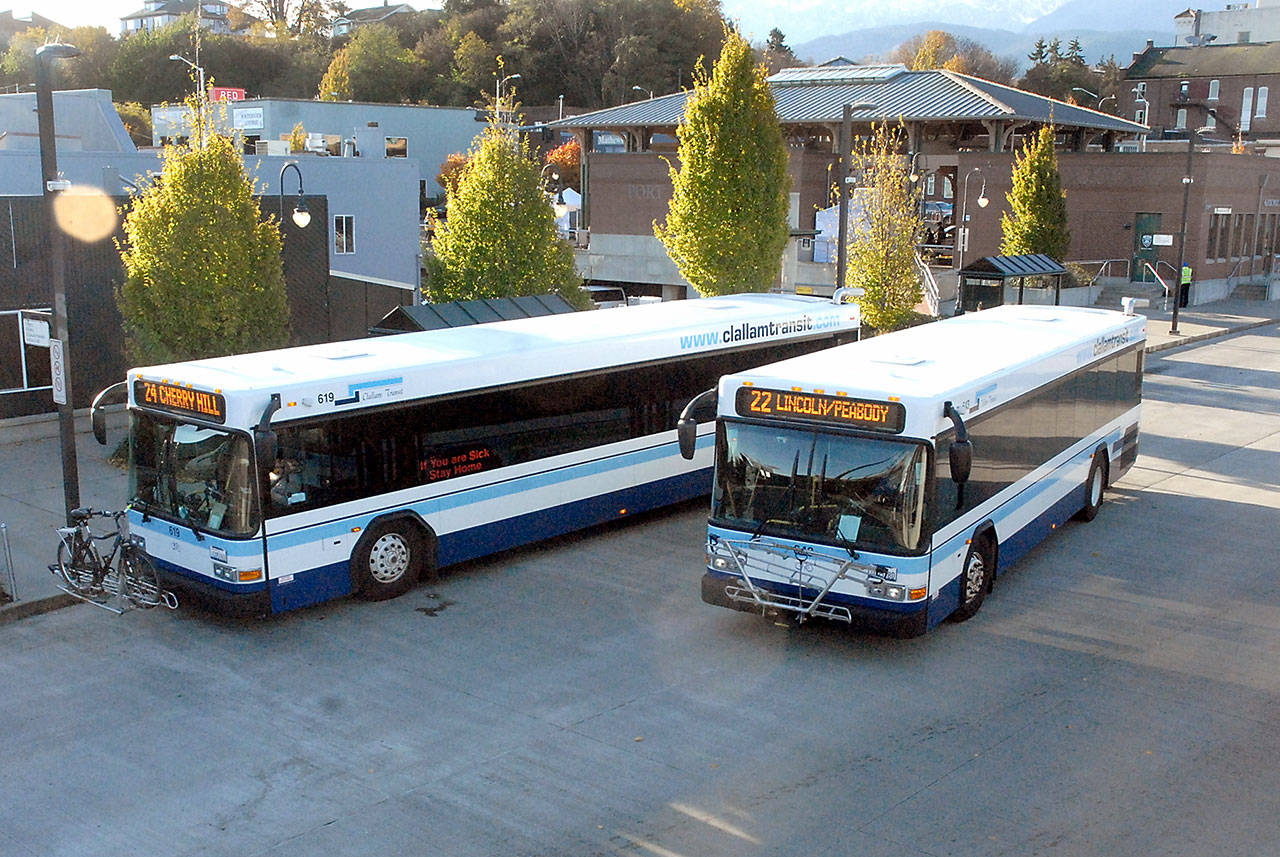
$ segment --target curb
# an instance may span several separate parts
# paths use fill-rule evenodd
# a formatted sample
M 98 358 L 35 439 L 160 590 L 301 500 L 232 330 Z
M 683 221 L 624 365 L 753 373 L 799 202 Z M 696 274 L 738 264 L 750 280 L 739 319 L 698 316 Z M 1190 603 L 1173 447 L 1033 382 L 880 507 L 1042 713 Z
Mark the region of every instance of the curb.
M 13 622 L 50 612 L 79 603 L 79 599 L 67 594 L 60 594 L 28 601 L 19 601 L 0 608 L 0 626 Z
M 1268 319 L 1260 321 L 1253 322 L 1236 327 L 1217 329 L 1204 333 L 1192 335 L 1154 345 L 1150 345 L 1145 349 L 1147 353 L 1155 353 L 1210 339 L 1222 337 L 1271 325 L 1280 324 L 1280 319 Z

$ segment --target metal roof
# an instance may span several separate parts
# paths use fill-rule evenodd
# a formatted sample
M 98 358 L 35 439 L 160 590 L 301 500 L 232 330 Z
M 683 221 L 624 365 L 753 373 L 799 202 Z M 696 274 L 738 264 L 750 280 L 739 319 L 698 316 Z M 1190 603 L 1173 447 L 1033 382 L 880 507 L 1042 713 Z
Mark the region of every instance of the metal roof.
M 554 314 L 573 312 L 574 308 L 561 296 L 554 294 L 510 298 L 486 299 L 436 304 L 397 306 L 369 329 L 372 335 L 431 330 Z
M 1062 265 L 1045 254 L 1026 254 L 1024 255 L 990 256 L 981 258 L 964 267 L 960 273 L 986 273 L 1000 275 L 1006 278 L 1014 277 L 1065 274 L 1066 270 Z
M 1124 74 L 1127 80 L 1170 78 L 1224 77 L 1242 75 L 1273 74 L 1280 72 L 1280 42 L 1149 48 L 1137 57 Z
M 999 120 L 1051 123 L 1060 128 L 1083 128 L 1132 134 L 1148 132 L 1148 127 L 1115 116 L 958 73 L 943 70 L 909 71 L 901 66 L 844 66 L 784 69 L 769 78 L 779 120 L 784 125 L 840 122 L 844 104 L 870 104 L 853 112 L 854 122 L 897 120 L 916 122 L 943 122 Z M 640 127 L 675 127 L 681 122 L 690 91 L 683 91 L 550 122 L 550 127 L 597 129 Z

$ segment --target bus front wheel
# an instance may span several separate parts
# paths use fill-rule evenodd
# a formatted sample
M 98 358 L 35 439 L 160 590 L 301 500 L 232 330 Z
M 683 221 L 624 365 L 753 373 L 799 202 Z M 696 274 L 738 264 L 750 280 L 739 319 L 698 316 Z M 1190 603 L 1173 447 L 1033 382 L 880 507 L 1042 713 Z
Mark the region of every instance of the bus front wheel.
M 353 558 L 360 597 L 369 600 L 384 600 L 396 597 L 408 591 L 417 580 L 425 555 L 424 540 L 412 525 L 402 522 L 389 522 L 376 525 L 366 532 Z
M 962 622 L 974 616 L 979 610 L 992 586 L 994 570 L 994 555 L 991 538 L 984 536 L 974 540 L 967 553 L 960 579 L 960 604 L 948 618 L 955 622 Z
M 1088 522 L 1095 519 L 1103 503 L 1107 477 L 1107 467 L 1105 455 L 1098 453 L 1093 457 L 1085 486 L 1085 501 L 1077 516 L 1080 520 Z

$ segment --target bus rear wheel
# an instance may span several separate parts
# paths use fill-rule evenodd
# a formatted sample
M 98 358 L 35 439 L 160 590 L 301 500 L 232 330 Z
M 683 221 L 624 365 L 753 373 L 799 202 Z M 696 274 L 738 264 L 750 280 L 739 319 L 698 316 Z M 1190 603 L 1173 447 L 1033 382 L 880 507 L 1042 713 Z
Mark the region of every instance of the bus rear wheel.
M 359 594 L 365 600 L 384 600 L 396 597 L 408 591 L 417 580 L 425 557 L 424 540 L 412 525 L 404 522 L 387 522 L 371 527 L 360 542 L 353 557 Z
M 955 622 L 961 622 L 973 617 L 979 610 L 992 586 L 995 562 L 991 539 L 987 535 L 974 540 L 970 546 L 964 562 L 963 571 L 960 577 L 960 604 L 948 618 Z
M 1095 519 L 1103 503 L 1107 477 L 1107 468 L 1105 456 L 1101 453 L 1097 453 L 1093 458 L 1085 485 L 1085 501 L 1077 516 L 1080 520 L 1088 522 Z

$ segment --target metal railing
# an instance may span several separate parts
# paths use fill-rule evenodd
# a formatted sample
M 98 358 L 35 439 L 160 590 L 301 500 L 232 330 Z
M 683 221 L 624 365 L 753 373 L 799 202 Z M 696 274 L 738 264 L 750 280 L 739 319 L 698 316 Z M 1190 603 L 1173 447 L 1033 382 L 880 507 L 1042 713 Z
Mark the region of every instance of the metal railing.
M 940 295 L 938 285 L 932 271 L 922 258 L 919 252 L 913 254 L 913 260 L 922 283 L 924 294 L 924 300 L 929 315 L 937 317 L 940 311 Z
M 1164 298 L 1162 310 L 1167 310 L 1171 291 L 1171 287 L 1159 274 L 1156 267 L 1153 267 L 1150 262 L 1144 261 L 1143 268 L 1151 273 L 1164 290 Z
M 1070 264 L 1085 267 L 1095 265 L 1099 266 L 1087 285 L 1092 287 L 1102 276 L 1116 276 L 1111 273 L 1112 265 L 1123 265 L 1123 272 L 1119 275 L 1128 280 L 1130 271 L 1131 259 L 1119 259 L 1089 260 L 1071 260 Z

